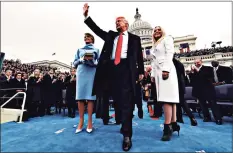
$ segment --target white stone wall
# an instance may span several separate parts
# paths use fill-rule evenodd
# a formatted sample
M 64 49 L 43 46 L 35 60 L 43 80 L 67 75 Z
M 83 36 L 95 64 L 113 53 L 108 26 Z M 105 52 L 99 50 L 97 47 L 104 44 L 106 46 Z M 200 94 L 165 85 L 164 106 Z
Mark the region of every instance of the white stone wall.
M 202 58 L 203 64 L 203 65 L 210 66 L 211 66 L 211 61 L 215 60 L 219 61 L 220 65 L 224 66 L 228 66 L 233 65 L 233 53 L 231 52 L 227 53 L 217 53 L 209 55 L 198 56 L 194 57 L 183 57 L 179 58 L 180 62 L 184 64 L 185 70 L 190 70 L 192 65 L 194 65 L 194 63 L 195 59 L 200 58 Z M 151 62 L 149 61 L 145 61 L 147 62 L 144 62 L 145 67 L 147 67 L 151 65 Z
M 180 44 L 188 43 L 190 48 L 190 51 L 192 51 L 196 50 L 196 45 L 195 40 L 188 40 L 180 42 L 175 42 L 174 45 L 175 51 L 176 53 L 180 53 L 179 47 L 180 49 Z

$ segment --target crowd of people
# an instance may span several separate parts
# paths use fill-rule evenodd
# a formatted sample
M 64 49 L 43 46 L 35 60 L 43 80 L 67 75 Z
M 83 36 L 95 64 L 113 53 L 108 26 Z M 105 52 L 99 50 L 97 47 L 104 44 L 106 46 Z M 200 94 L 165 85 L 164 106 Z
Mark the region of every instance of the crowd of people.
M 50 69 L 53 69 L 56 73 L 56 75 L 58 75 L 62 72 L 57 71 L 57 69 L 56 67 L 44 66 L 38 65 L 26 64 L 22 63 L 19 59 L 13 60 L 12 58 L 11 60 L 5 59 L 2 64 L 2 67 L 0 75 L 3 75 L 6 70 L 11 70 L 12 72 L 12 76 L 13 76 L 17 73 L 19 72 L 23 74 L 23 78 L 26 78 L 32 74 L 33 74 L 33 73 L 36 68 L 40 70 L 42 74 L 46 74 Z M 64 72 L 65 75 L 69 75 L 69 72 Z
M 233 77 L 231 68 L 220 66 L 218 61 L 213 61 L 212 66 L 204 66 L 201 59 L 196 59 L 194 65 L 191 70 L 185 72 L 184 65 L 174 57 L 174 44 L 172 37 L 166 35 L 164 30 L 159 25 L 155 27 L 153 33 L 153 45 L 152 52 L 153 58 L 151 68 L 144 69 L 143 57 L 142 52 L 140 37 L 127 32 L 129 24 L 127 20 L 123 17 L 119 17 L 115 20 L 117 32 L 111 31 L 107 32 L 98 27 L 88 14 L 89 7 L 86 3 L 83 8 L 84 22 L 95 34 L 105 41 L 101 54 L 99 50 L 94 45 L 95 40 L 93 35 L 89 33 L 85 33 L 84 38 L 85 46 L 77 50 L 73 64 L 74 66 L 69 73 L 55 73 L 55 69 L 30 65 L 21 64 L 20 61 L 13 61 L 5 60 L 3 66 L 3 73 L 0 79 L 0 92 L 2 99 L 11 97 L 17 92 L 25 91 L 27 94 L 26 107 L 31 117 L 48 115 L 52 115 L 50 107 L 55 106 L 57 113 L 61 113 L 61 109 L 64 105 L 68 107 L 68 116 L 74 118 L 76 113 L 77 107 L 79 114 L 79 123 L 75 132 L 77 134 L 83 131 L 85 105 L 87 106 L 88 118 L 86 131 L 92 134 L 92 115 L 94 111 L 102 118 L 104 126 L 111 124 L 109 114 L 109 100 L 113 99 L 115 114 L 115 125 L 121 125 L 120 133 L 123 135 L 122 150 L 127 151 L 131 150 L 133 132 L 132 121 L 134 117 L 133 112 L 136 104 L 138 111 L 138 118 L 143 119 L 142 99 L 148 102 L 151 98 L 154 107 L 147 105 L 151 117 L 161 117 L 164 113 L 164 130 L 160 141 L 170 141 L 174 132 L 180 132 L 181 127 L 178 122 L 183 123 L 182 112 L 182 107 L 190 119 L 192 127 L 198 124 L 184 98 L 185 90 L 185 86 L 189 86 L 193 87 L 193 91 L 192 95 L 197 98 L 204 116 L 204 122 L 211 122 L 211 115 L 208 110 L 207 101 L 211 104 L 212 113 L 217 125 L 222 125 L 222 119 L 221 111 L 216 103 L 215 94 L 215 86 L 225 84 L 232 84 Z M 175 55 L 181 57 L 197 56 L 215 53 L 216 52 L 232 52 L 232 46 L 213 49 L 201 50 Z M 22 102 L 17 102 L 7 107 L 21 108 Z M 10 88 L 14 90 L 4 90 Z
M 29 117 L 34 117 L 48 115 L 52 115 L 51 111 L 51 107 L 54 106 L 56 107 L 56 112 L 61 113 L 62 106 L 66 104 L 68 108 L 68 117 L 75 117 L 75 110 L 74 110 L 76 106 L 71 106 L 75 104 L 75 92 L 76 88 L 75 77 L 75 69 L 71 69 L 70 75 L 68 74 L 60 73 L 56 74 L 52 68 L 47 72 L 42 73 L 39 68 L 35 68 L 33 72 L 29 77 L 25 77 L 25 73 L 17 71 L 13 74 L 11 69 L 5 69 L 5 71 L 0 77 L 0 89 L 1 104 L 8 99 L 18 92 L 26 92 L 26 102 L 25 107 L 27 110 Z M 12 101 L 7 104 L 6 107 L 11 108 L 15 108 L 20 109 L 22 105 L 22 97 L 19 95 L 20 98 Z
M 186 57 L 199 56 L 212 54 L 217 53 L 222 53 L 233 52 L 233 46 L 225 46 L 223 47 L 211 48 L 205 49 L 201 49 L 188 52 L 181 53 L 177 53 L 173 54 L 176 55 L 174 56 L 178 58 L 181 57 Z

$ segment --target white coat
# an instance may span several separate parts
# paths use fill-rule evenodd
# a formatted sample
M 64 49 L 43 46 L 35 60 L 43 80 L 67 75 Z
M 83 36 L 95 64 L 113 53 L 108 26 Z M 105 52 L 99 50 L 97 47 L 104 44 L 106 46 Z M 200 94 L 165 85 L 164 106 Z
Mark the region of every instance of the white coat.
M 156 47 L 152 48 L 152 49 L 151 53 L 153 57 L 152 60 L 152 71 L 151 76 L 155 78 L 155 81 L 157 93 L 157 98 L 158 102 L 160 102 L 179 103 L 179 94 L 178 81 L 176 69 L 173 63 L 174 50 L 174 46 L 173 39 L 171 36 L 165 36 L 164 39 L 159 42 Z M 167 80 L 163 80 L 162 77 L 162 71 L 165 71 L 169 72 L 169 77 Z

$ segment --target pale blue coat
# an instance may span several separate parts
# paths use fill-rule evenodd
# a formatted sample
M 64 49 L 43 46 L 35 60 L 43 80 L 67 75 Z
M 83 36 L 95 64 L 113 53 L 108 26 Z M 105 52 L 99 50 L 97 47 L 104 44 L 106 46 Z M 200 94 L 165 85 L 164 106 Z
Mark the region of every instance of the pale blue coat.
M 96 48 L 92 45 L 94 44 L 88 44 L 82 48 L 78 49 L 76 55 L 75 54 L 75 59 L 73 63 L 74 66 L 77 67 L 76 76 L 76 100 L 96 100 L 96 96 L 92 96 L 92 93 L 94 78 L 96 70 L 96 66 L 98 62 L 99 54 L 99 49 Z M 83 57 L 83 56 L 86 52 L 95 54 L 94 55 L 93 64 L 95 66 L 90 66 L 86 64 L 84 63 L 86 62 L 81 62 L 80 58 Z

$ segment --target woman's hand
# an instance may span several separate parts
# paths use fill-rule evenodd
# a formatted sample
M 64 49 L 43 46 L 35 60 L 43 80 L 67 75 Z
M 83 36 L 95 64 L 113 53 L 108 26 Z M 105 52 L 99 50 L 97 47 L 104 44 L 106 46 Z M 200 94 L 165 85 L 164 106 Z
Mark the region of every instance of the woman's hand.
M 163 80 L 167 80 L 169 77 L 169 72 L 164 71 L 163 70 L 162 75 Z
M 84 63 L 85 59 L 84 60 L 84 56 L 82 56 L 79 61 L 81 62 L 79 63 Z

